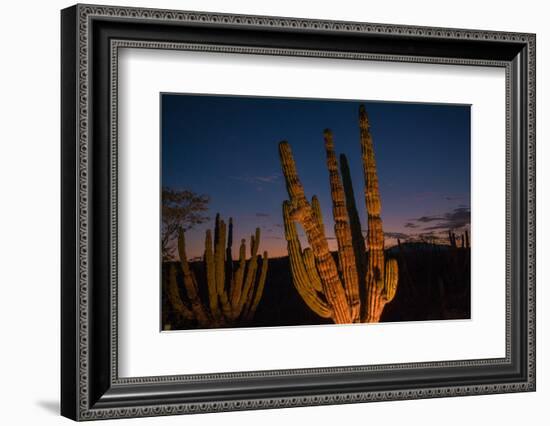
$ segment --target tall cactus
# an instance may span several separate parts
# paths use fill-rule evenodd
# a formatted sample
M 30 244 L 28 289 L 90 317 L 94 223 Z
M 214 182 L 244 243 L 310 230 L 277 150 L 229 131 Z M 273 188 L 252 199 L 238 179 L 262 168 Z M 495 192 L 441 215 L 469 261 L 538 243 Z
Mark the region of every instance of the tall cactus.
M 335 152 L 332 132 L 327 129 L 324 133 L 324 138 L 332 201 L 335 233 L 338 246 L 337 263 L 331 253 L 325 235 L 318 199 L 314 196 L 310 203 L 306 198 L 304 189 L 299 179 L 290 146 L 285 140 L 279 144 L 279 152 L 287 189 L 290 200 L 283 203 L 283 214 L 287 244 L 294 285 L 308 306 L 321 317 L 330 318 L 336 323 L 369 322 L 379 322 L 384 308 L 395 296 L 398 280 L 398 268 L 396 259 L 385 260 L 383 227 L 381 217 L 381 205 L 373 146 L 366 110 L 362 104 L 359 111 L 360 138 L 365 185 L 365 197 L 368 216 L 368 231 L 366 241 L 367 255 L 358 219 L 347 161 L 343 155 L 340 160 L 341 179 Z M 302 250 L 296 228 L 296 221 L 303 227 L 310 247 Z
M 263 258 L 258 253 L 260 241 L 260 229 L 256 227 L 256 233 L 250 237 L 250 258 L 246 260 L 246 240 L 241 240 L 238 262 L 235 266 L 232 257 L 233 225 L 231 217 L 228 226 L 217 214 L 216 219 L 213 240 L 211 230 L 206 230 L 204 260 L 206 291 L 208 303 L 204 302 L 197 279 L 187 259 L 185 240 L 185 233 L 181 229 L 178 238 L 179 265 L 183 279 L 183 286 L 185 290 L 185 297 L 183 297 L 178 283 L 176 266 L 172 266 L 168 274 L 167 295 L 173 307 L 184 319 L 196 321 L 201 328 L 221 327 L 238 324 L 245 324 L 251 321 L 262 297 L 266 279 L 268 266 L 268 252 L 263 252 Z

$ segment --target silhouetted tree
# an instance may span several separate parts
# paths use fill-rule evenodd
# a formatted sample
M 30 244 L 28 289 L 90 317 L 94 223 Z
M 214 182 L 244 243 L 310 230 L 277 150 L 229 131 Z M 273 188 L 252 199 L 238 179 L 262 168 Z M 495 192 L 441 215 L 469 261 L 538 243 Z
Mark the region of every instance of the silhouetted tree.
M 169 243 L 177 237 L 179 229 L 187 230 L 196 225 L 206 222 L 209 218 L 203 214 L 208 210 L 209 197 L 207 195 L 197 194 L 188 190 L 178 190 L 166 187 L 162 187 L 162 236 L 161 243 L 162 261 L 174 260 L 174 247 Z

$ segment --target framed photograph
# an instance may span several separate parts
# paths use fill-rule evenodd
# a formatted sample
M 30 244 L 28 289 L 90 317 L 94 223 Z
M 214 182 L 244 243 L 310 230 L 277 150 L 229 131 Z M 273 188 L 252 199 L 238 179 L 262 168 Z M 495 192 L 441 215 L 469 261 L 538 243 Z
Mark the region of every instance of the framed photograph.
M 61 412 L 73 420 L 86 420 L 499 393 L 535 390 L 535 35 L 502 32 L 84 5 L 77 5 L 61 11 L 62 85 L 62 369 Z

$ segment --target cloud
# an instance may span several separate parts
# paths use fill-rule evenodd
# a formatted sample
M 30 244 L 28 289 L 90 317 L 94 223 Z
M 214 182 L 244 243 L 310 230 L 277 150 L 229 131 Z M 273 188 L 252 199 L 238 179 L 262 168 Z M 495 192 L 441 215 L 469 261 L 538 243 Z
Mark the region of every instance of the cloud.
M 422 233 L 418 234 L 417 238 L 421 241 L 423 241 L 431 243 L 441 243 L 445 240 L 442 236 L 437 234 L 433 232 L 429 232 L 425 233 Z
M 270 175 L 251 176 L 247 175 L 241 176 L 230 176 L 231 179 L 237 180 L 248 183 L 253 184 L 270 184 L 275 182 L 279 180 L 281 176 L 279 173 L 274 173 Z
M 389 238 L 398 239 L 402 239 L 404 240 L 409 238 L 409 235 L 404 233 L 394 232 L 384 232 L 385 237 Z
M 260 217 L 264 218 L 266 217 L 270 217 L 270 214 L 266 213 L 258 212 L 254 215 L 256 215 L 256 217 Z
M 438 222 L 433 225 L 424 227 L 423 231 L 439 231 L 462 228 L 463 227 L 470 224 L 470 207 L 458 207 L 442 215 L 424 216 L 413 220 L 423 224 L 428 224 L 434 222 Z
M 464 196 L 462 195 L 450 195 L 448 196 L 444 196 L 445 200 L 450 201 L 454 201 L 463 200 L 464 198 Z
M 423 238 L 430 237 L 434 238 L 439 236 L 438 234 L 432 231 L 428 232 L 419 233 L 417 236 L 420 238 Z
M 440 216 L 422 216 L 414 220 L 421 223 L 431 223 L 429 222 L 444 220 L 444 218 Z
M 419 225 L 415 224 L 411 222 L 407 222 L 404 226 L 406 228 L 418 228 Z

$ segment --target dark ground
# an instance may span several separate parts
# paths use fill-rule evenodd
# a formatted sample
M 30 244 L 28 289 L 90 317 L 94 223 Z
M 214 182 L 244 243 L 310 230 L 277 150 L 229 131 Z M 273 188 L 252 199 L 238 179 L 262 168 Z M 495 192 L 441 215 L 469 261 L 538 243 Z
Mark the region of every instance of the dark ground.
M 397 259 L 399 266 L 399 281 L 395 299 L 385 307 L 381 321 L 385 322 L 460 319 L 470 319 L 470 249 L 423 243 L 406 243 L 386 250 L 386 258 L 392 257 Z M 264 293 L 257 310 L 253 322 L 240 326 L 252 327 L 331 324 L 332 320 L 321 318 L 309 309 L 293 286 L 287 257 L 269 259 L 268 273 Z M 163 291 L 163 324 L 170 323 L 172 329 L 197 329 L 196 324 L 184 321 L 172 312 L 172 308 Z M 202 262 L 192 264 L 199 283 L 204 282 Z M 202 294 L 203 300 L 207 301 L 206 294 Z M 183 285 L 180 292 L 184 294 Z

